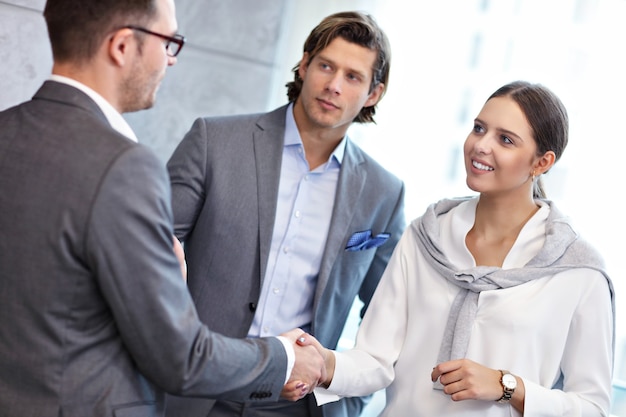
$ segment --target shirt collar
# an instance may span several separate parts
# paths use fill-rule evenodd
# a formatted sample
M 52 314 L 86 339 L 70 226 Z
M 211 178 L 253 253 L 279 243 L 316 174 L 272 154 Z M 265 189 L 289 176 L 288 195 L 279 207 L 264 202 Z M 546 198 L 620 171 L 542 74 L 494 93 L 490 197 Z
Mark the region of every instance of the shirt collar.
M 476 196 L 458 205 L 443 215 L 447 225 L 446 232 L 442 232 L 441 236 L 450 237 L 443 240 L 448 248 L 443 251 L 448 253 L 448 257 L 452 263 L 462 269 L 476 266 L 474 259 L 466 245 L 466 236 L 474 225 L 477 205 L 480 197 Z M 540 200 L 534 202 L 541 208 L 524 224 L 513 245 L 505 257 L 502 267 L 503 269 L 520 268 L 530 261 L 541 249 L 545 241 L 546 231 L 545 227 L 547 218 L 550 213 L 550 205 Z
M 286 113 L 284 147 L 297 145 L 303 146 L 301 138 L 294 118 L 293 111 L 294 104 L 293 102 L 288 105 Z M 331 154 L 329 160 L 330 161 L 334 159 L 340 167 L 341 166 L 345 152 L 348 136 L 346 135 L 337 146 Z
M 101 109 L 112 128 L 133 141 L 138 143 L 138 139 L 130 126 L 122 116 L 110 103 L 94 90 L 83 84 L 73 79 L 56 74 L 52 74 L 49 79 L 53 81 L 69 85 L 80 90 L 90 97 L 98 106 Z

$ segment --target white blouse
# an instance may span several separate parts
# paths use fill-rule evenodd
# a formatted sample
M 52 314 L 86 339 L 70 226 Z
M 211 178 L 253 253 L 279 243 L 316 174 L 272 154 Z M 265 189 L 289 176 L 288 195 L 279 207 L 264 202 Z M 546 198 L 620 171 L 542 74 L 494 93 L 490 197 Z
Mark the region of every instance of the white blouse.
M 509 288 L 482 292 L 479 298 L 477 314 L 472 329 L 466 357 L 489 368 L 507 370 L 523 379 L 526 392 L 524 417 L 555 416 L 608 416 L 610 406 L 612 366 L 613 320 L 609 287 L 604 276 L 595 270 L 577 268 Z M 386 406 L 381 415 L 396 417 L 455 417 L 522 416 L 509 404 L 500 404 L 495 401 L 470 400 L 455 402 L 441 390 L 433 388 L 430 374 L 436 362 L 450 308 L 459 288 L 436 273 L 418 248 L 414 229 L 409 226 L 401 239 L 382 278 L 360 327 L 354 349 L 337 353 L 334 378 L 328 390 L 317 389 L 318 403 L 323 404 L 323 395 L 362 396 L 386 387 Z M 473 225 L 477 199 L 472 199 L 439 217 L 443 249 L 450 261 L 460 269 L 475 267 L 474 259 L 465 245 L 465 236 Z M 545 224 L 550 208 L 544 205 L 523 228 L 503 264 L 504 269 L 524 266 L 539 250 L 545 241 Z M 562 389 L 553 389 L 562 371 L 564 377 Z

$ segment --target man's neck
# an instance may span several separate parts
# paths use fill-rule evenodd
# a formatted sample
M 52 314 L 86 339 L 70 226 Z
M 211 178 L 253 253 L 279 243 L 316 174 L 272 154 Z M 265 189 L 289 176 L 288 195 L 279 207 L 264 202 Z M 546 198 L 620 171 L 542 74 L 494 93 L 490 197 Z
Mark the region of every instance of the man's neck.
M 309 164 L 310 169 L 312 170 L 327 162 L 333 152 L 345 136 L 349 126 L 341 126 L 336 128 L 324 127 L 316 125 L 310 122 L 302 107 L 297 102 L 294 106 L 294 119 L 297 127 L 304 147 L 306 158 Z
M 96 68 L 88 64 L 62 63 L 55 62 L 52 69 L 52 74 L 62 76 L 76 81 L 89 88 L 101 96 L 121 114 L 122 112 L 113 90 L 114 83 L 110 82 L 111 81 L 107 74 L 103 73 Z

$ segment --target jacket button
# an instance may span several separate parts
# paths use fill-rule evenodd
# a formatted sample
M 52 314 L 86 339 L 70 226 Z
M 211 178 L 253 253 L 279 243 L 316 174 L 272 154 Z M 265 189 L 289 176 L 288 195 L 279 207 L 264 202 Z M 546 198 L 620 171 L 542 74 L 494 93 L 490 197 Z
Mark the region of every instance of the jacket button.
M 250 304 L 249 302 L 249 307 L 250 311 L 254 313 L 256 311 L 257 305 L 256 303 L 252 302 Z
M 250 394 L 250 398 L 253 399 L 262 399 L 271 397 L 272 393 L 270 392 L 264 391 L 260 391 L 258 392 L 254 392 Z

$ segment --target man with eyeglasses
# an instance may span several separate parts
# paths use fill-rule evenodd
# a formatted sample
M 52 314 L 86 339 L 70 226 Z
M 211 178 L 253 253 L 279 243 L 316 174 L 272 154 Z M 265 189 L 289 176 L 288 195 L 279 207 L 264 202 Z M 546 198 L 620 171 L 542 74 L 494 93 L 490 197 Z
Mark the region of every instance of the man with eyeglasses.
M 4 417 L 47 416 L 162 416 L 165 391 L 176 394 L 252 401 L 277 400 L 286 381 L 305 380 L 298 397 L 311 390 L 323 376 L 323 361 L 314 348 L 304 349 L 293 345 L 300 330 L 257 340 L 232 339 L 219 335 L 201 323 L 184 282 L 181 266 L 172 249 L 173 232 L 169 179 L 164 166 L 150 150 L 136 143 L 136 137 L 120 113 L 150 108 L 167 67 L 174 64 L 185 40 L 178 35 L 173 0 L 48 0 L 44 12 L 54 57 L 53 74 L 29 101 L 0 113 L 0 370 L 0 414 Z

